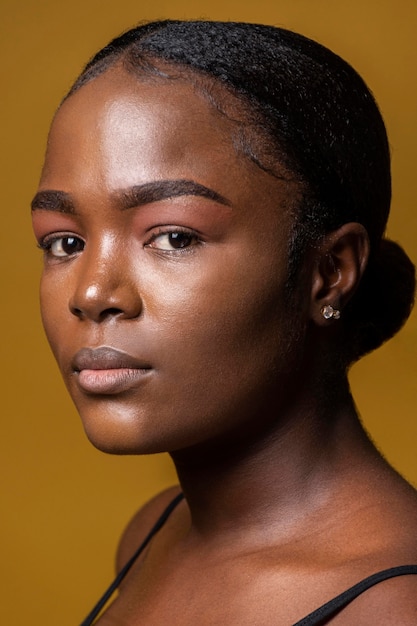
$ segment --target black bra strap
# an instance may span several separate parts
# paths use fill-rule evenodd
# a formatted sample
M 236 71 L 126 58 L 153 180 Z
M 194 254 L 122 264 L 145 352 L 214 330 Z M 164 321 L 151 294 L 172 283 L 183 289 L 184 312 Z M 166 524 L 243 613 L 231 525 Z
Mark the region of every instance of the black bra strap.
M 344 608 L 353 600 L 369 588 L 385 580 L 398 576 L 413 574 L 417 574 L 417 565 L 404 565 L 387 569 L 372 575 L 361 581 L 342 593 L 320 607 L 292 626 L 318 626 L 335 615 L 340 610 Z
M 81 624 L 80 626 L 91 626 L 98 615 L 107 602 L 118 587 L 134 563 L 153 537 L 161 528 L 165 523 L 174 509 L 185 496 L 180 492 L 168 505 L 150 531 L 142 543 L 130 559 L 120 571 L 114 580 L 89 614 Z
M 405 565 L 387 569 L 372 575 L 361 581 L 323 605 L 293 625 L 294 626 L 318 626 L 335 615 L 339 611 L 344 608 L 357 597 L 371 587 L 387 579 L 399 576 L 413 574 L 417 574 L 417 565 Z M 121 570 L 90 613 L 81 624 L 80 626 L 92 626 L 95 619 L 116 590 L 136 560 L 149 543 L 156 533 L 160 530 L 167 520 L 172 512 L 185 496 L 180 492 L 168 505 L 150 531 L 142 543 L 133 555 Z

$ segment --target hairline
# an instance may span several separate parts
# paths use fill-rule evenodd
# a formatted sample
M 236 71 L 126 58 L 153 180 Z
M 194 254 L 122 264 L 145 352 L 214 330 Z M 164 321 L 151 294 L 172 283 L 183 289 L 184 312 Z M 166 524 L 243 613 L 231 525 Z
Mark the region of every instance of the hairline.
M 248 124 L 260 140 L 267 135 L 258 128 L 251 116 L 260 115 L 267 122 L 266 115 L 244 94 L 224 83 L 217 77 L 184 63 L 173 61 L 142 51 L 140 64 L 135 64 L 129 56 L 131 45 L 122 50 L 108 54 L 83 70 L 61 102 L 60 106 L 80 89 L 119 65 L 124 70 L 139 80 L 146 78 L 164 81 L 174 80 L 179 78 L 192 85 L 217 112 L 242 127 Z M 279 158 L 279 164 L 293 178 L 288 178 L 273 171 L 272 167 L 267 167 L 253 154 L 241 149 L 242 153 L 261 169 L 276 178 L 289 182 L 296 182 L 299 186 L 300 195 L 296 204 L 290 208 L 292 220 L 287 250 L 287 271 L 286 292 L 289 302 L 296 287 L 296 283 L 307 249 L 324 234 L 323 231 L 315 232 L 303 230 L 302 215 L 303 206 L 308 197 L 308 184 L 292 169 Z M 215 98 L 210 87 L 218 88 L 217 95 L 222 95 L 225 99 L 232 98 L 241 105 L 240 113 L 243 119 L 233 119 L 221 105 L 220 98 Z M 279 142 L 267 139 L 267 144 L 277 152 Z M 177 77 L 163 71 L 158 65 L 167 70 L 177 70 Z M 245 147 L 251 147 L 250 140 Z M 234 145 L 237 151 L 238 146 Z

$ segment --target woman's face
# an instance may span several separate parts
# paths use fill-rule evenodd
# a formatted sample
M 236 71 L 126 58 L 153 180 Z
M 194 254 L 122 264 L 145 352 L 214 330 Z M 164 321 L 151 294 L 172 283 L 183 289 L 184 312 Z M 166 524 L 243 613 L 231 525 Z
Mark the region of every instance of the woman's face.
M 93 444 L 106 451 L 132 453 L 178 450 L 213 440 L 244 438 L 245 429 L 255 432 L 276 418 L 288 399 L 298 367 L 306 312 L 291 319 L 286 295 L 287 253 L 292 208 L 297 202 L 297 185 L 271 176 L 238 151 L 234 144 L 236 124 L 218 112 L 185 81 L 141 81 L 119 69 L 111 69 L 79 90 L 64 103 L 53 122 L 40 186 L 32 207 L 35 234 L 46 254 L 41 286 L 41 306 L 46 333 L 66 383 Z

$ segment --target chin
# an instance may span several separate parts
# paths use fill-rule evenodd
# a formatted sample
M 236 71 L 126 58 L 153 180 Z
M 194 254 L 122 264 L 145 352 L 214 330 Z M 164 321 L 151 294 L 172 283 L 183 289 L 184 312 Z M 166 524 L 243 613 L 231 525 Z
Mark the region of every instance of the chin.
M 105 453 L 115 455 L 145 455 L 166 452 L 166 448 L 158 442 L 146 441 L 144 437 L 142 441 L 137 441 L 137 438 L 129 437 L 128 434 L 121 432 L 113 433 L 103 432 L 102 427 L 98 433 L 95 429 L 85 428 L 86 435 L 91 444 L 97 449 Z
M 167 425 L 157 424 L 155 419 L 150 419 L 146 413 L 141 415 L 125 412 L 105 411 L 95 410 L 93 411 L 80 411 L 81 420 L 87 437 L 94 447 L 107 454 L 120 455 L 145 455 L 162 453 L 171 451 L 188 444 L 186 432 L 178 432 L 178 427 L 170 431 Z
M 132 455 L 149 454 L 161 452 L 161 442 L 156 440 L 155 434 L 144 428 L 143 416 L 131 415 L 129 411 L 123 410 L 115 410 L 114 406 L 110 408 L 104 403 L 99 403 L 99 406 L 77 406 L 84 430 L 87 437 L 94 447 L 103 452 L 115 455 Z

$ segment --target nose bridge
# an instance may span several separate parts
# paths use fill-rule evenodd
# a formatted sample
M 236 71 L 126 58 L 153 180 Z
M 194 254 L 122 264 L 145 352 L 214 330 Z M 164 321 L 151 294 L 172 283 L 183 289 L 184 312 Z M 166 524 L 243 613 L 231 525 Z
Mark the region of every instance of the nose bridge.
M 75 287 L 69 305 L 71 312 L 81 318 L 87 318 L 97 321 L 101 321 L 108 317 L 117 315 L 129 318 L 139 316 L 141 309 L 141 300 L 138 287 L 130 275 L 128 257 L 125 247 L 119 244 L 116 238 L 110 232 L 97 239 L 93 238 L 87 242 L 82 254 L 75 261 L 78 265 L 77 277 Z

